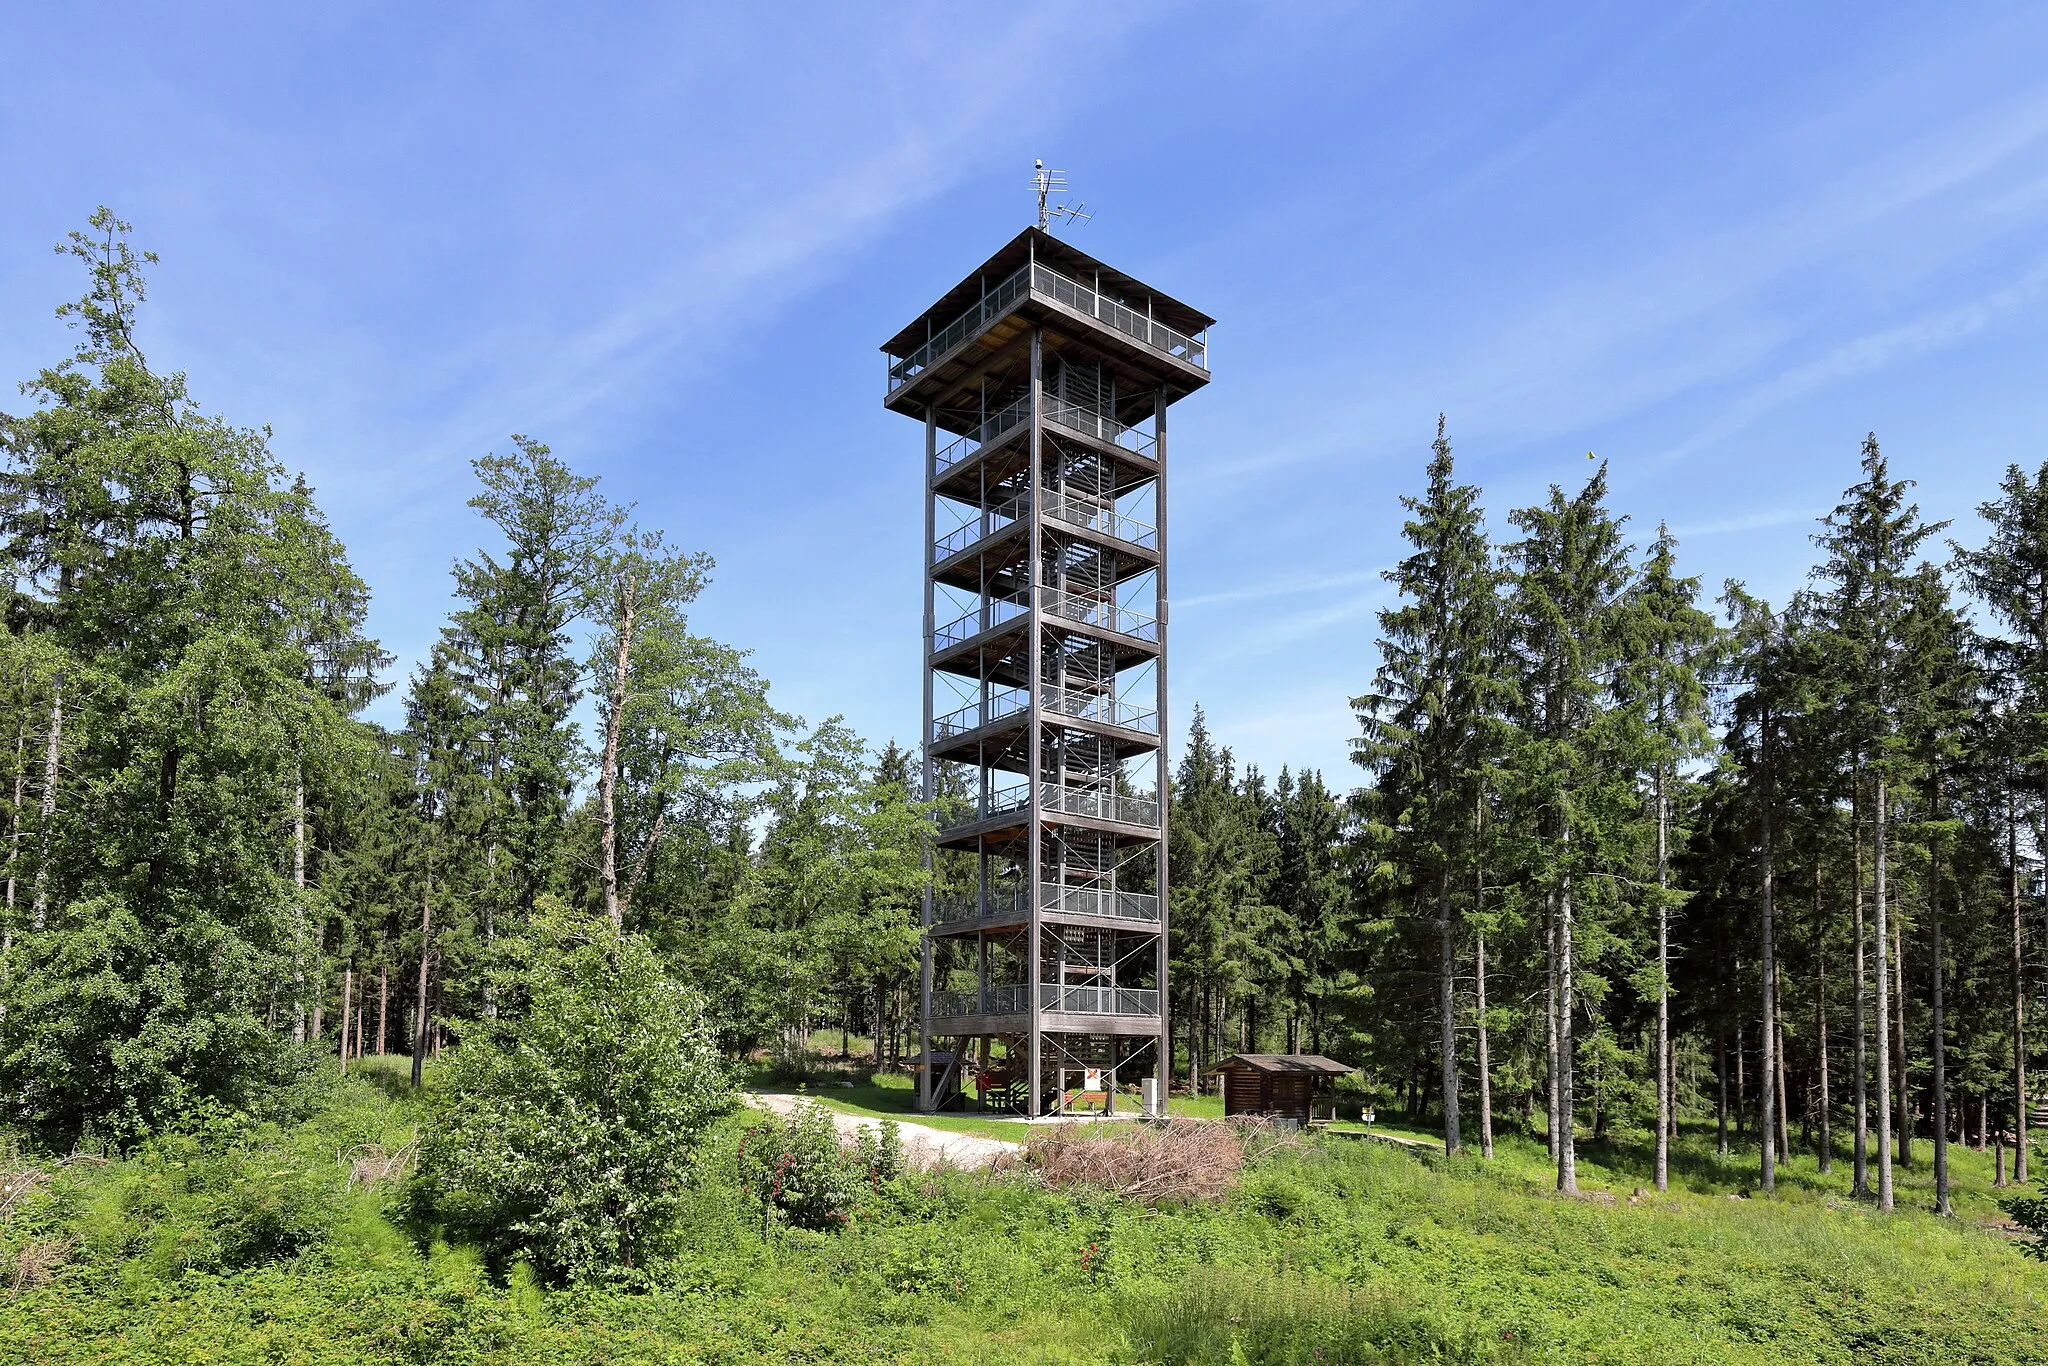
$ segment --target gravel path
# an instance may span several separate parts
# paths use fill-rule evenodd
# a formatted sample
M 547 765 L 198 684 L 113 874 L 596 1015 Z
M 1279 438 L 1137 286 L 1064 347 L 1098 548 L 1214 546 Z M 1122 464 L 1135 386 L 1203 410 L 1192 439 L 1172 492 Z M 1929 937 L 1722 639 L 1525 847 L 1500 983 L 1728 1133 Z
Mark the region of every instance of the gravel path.
M 977 1135 L 945 1131 L 914 1122 L 898 1120 L 906 1162 L 921 1171 L 943 1166 L 959 1169 L 981 1168 L 1000 1156 L 1023 1152 L 1023 1144 Z M 802 1103 L 814 1103 L 813 1098 L 777 1093 L 748 1093 L 742 1098 L 747 1105 L 787 1117 Z M 850 1114 L 825 1106 L 842 1140 L 851 1141 L 861 1129 L 879 1130 L 880 1120 Z

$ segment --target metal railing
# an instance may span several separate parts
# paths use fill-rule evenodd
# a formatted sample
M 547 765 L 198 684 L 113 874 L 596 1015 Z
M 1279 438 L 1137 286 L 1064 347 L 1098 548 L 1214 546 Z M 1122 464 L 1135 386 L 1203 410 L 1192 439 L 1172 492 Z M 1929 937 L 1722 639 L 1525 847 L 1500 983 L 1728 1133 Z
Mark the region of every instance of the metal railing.
M 1154 458 L 1156 443 L 1155 438 L 1108 415 L 1047 395 L 1044 401 L 1044 420 L 1076 432 L 1110 443 L 1148 458 Z
M 1040 902 L 1042 909 L 1059 913 L 1155 922 L 1160 920 L 1157 895 L 1122 891 L 1111 888 L 1054 884 L 1040 884 Z
M 932 563 L 937 564 L 984 539 L 1015 524 L 1018 519 L 1014 511 L 1017 499 L 1001 507 L 986 512 L 934 541 L 932 551 Z
M 991 887 L 983 900 L 972 895 L 935 901 L 933 924 L 948 925 L 985 919 L 1010 918 L 1024 914 L 1028 909 L 1028 892 L 1021 888 Z
M 933 472 L 935 477 L 965 460 L 987 445 L 1029 420 L 1030 411 L 1029 396 L 1028 395 L 1013 402 L 986 419 L 974 430 L 959 437 L 935 453 Z
M 1157 713 L 1155 708 L 1121 700 L 1107 693 L 1086 693 L 1047 685 L 1042 691 L 1043 705 L 1049 711 L 1072 717 L 1149 733 L 1157 733 Z
M 949 821 L 935 815 L 934 820 L 944 821 L 941 832 L 967 826 L 994 817 L 1025 809 L 1030 805 L 1030 782 L 1025 780 L 1007 787 L 993 790 L 978 799 L 973 809 Z
M 1027 292 L 1035 292 L 1103 322 L 1114 329 L 1165 354 L 1206 369 L 1206 332 L 1188 335 L 1171 328 L 1041 264 L 1032 263 L 1018 269 L 906 357 L 892 359 L 888 366 L 888 386 L 891 393 L 911 382 L 934 362 L 1012 308 Z
M 906 357 L 893 361 L 888 367 L 889 391 L 893 393 L 928 368 L 932 361 L 950 351 L 978 331 L 988 322 L 1008 311 L 1030 288 L 1028 277 L 1031 267 L 1027 264 L 998 284 L 955 320 L 931 335 L 926 343 Z
M 1057 590 L 1046 590 L 1042 598 L 1043 609 L 1048 613 L 1149 641 L 1158 641 L 1157 619 L 1106 600 L 1083 597 Z
M 933 564 L 938 563 L 985 538 L 1007 529 L 1028 516 L 1030 501 L 1028 492 L 1015 496 L 994 508 L 983 511 L 977 518 L 934 542 L 933 549 Z
M 1040 987 L 1040 1005 L 1047 1011 L 1101 1015 L 1158 1016 L 1159 994 L 1156 989 L 1143 989 L 1045 984 Z
M 969 639 L 985 630 L 1025 614 L 1028 609 L 1024 603 L 1009 599 L 996 599 L 989 604 L 985 623 L 982 611 L 978 609 L 944 625 L 934 628 L 932 650 L 942 650 Z
M 1024 689 L 1011 689 L 991 696 L 986 703 L 976 702 L 934 720 L 934 740 L 940 741 L 977 729 L 981 726 L 1024 710 L 1028 706 L 1029 696 Z
M 1045 516 L 1068 525 L 1084 528 L 1143 549 L 1157 548 L 1157 528 L 1117 511 L 1114 507 L 1055 492 L 1046 494 Z M 936 565 L 986 538 L 1008 529 L 1029 516 L 1030 496 L 1022 493 L 933 541 L 932 562 Z
M 1131 796 L 1105 790 L 1080 788 L 1054 783 L 1044 783 L 1043 788 L 1043 806 L 1047 810 L 1147 827 L 1157 827 L 1159 823 L 1159 804 L 1156 798 Z
M 931 996 L 934 1017 L 956 1017 L 983 1014 L 1015 1014 L 1024 1012 L 1029 998 L 1028 984 L 985 986 L 977 990 L 934 991 Z
M 1156 528 L 1125 515 L 1110 507 L 1058 493 L 1048 493 L 1045 509 L 1046 516 L 1076 526 L 1083 527 L 1145 549 L 1154 549 L 1157 545 Z
M 1097 291 L 1056 272 L 1041 264 L 1033 264 L 1032 290 L 1069 307 L 1105 322 L 1115 329 L 1162 352 L 1206 369 L 1206 333 L 1191 336 L 1179 332 L 1141 313 L 1101 296 Z

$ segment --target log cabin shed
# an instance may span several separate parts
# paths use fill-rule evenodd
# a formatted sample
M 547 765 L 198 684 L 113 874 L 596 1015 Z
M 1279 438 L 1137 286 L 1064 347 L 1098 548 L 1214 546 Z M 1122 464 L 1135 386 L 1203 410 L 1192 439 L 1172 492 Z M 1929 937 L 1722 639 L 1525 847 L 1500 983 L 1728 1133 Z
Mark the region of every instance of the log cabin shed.
M 1219 1065 L 1217 1071 L 1223 1078 L 1225 1116 L 1256 1115 L 1301 1122 L 1334 1117 L 1334 1080 L 1356 1069 L 1319 1055 L 1295 1054 L 1286 1055 L 1238 1054 Z

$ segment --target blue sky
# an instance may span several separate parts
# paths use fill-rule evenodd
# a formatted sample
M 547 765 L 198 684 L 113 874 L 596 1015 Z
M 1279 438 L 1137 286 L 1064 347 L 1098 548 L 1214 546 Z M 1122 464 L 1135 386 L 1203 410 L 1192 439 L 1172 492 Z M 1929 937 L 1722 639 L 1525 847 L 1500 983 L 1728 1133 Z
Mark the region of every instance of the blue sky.
M 78 285 L 49 246 L 104 201 L 161 257 L 145 322 L 153 355 L 188 371 L 205 406 L 274 430 L 279 456 L 306 472 L 376 595 L 373 629 L 408 664 L 430 644 L 448 607 L 448 564 L 478 545 L 467 460 L 529 432 L 720 566 L 696 622 L 755 653 L 784 707 L 911 742 L 918 722 L 919 428 L 882 410 L 879 343 L 1028 221 L 1033 156 L 1065 169 L 1097 217 L 1068 234 L 1077 245 L 1211 313 L 1214 384 L 1175 410 L 1171 492 L 1175 730 L 1199 701 L 1222 739 L 1265 767 L 1319 765 L 1347 785 L 1348 705 L 1371 679 L 1381 571 L 1400 553 L 1398 494 L 1416 489 L 1438 411 L 1504 536 L 1506 512 L 1610 459 L 1615 501 L 1643 540 L 1668 518 L 1689 571 L 1782 597 L 1811 563 L 1810 525 L 1854 476 L 1859 439 L 1873 428 L 1931 515 L 1958 517 L 1960 534 L 2006 464 L 2048 459 L 2048 10 L 2028 6 L 792 5 L 788 6 L 13 6 L 0 22 L 0 152 L 8 169 L 0 251 L 0 375 L 26 377 L 69 345 L 49 311 Z

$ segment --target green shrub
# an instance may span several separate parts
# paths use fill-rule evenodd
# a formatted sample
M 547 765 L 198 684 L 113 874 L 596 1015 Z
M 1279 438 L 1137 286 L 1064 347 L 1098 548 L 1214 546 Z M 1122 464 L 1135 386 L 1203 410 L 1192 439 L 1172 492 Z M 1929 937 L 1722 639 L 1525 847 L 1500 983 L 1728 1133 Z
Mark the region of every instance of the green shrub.
M 736 1151 L 736 1166 L 742 1188 L 760 1204 L 763 1232 L 777 1219 L 797 1227 L 818 1230 L 839 1228 L 849 1221 L 852 1209 L 870 1183 L 870 1167 L 857 1156 L 851 1160 L 840 1146 L 831 1113 L 815 1103 L 799 1103 L 789 1119 L 769 1118 L 745 1131 Z
M 578 1280 L 633 1271 L 668 1249 L 678 1210 L 693 1176 L 693 1153 L 704 1130 L 733 1104 L 732 1080 L 716 1052 L 696 993 L 673 978 L 644 938 L 614 934 L 606 923 L 579 934 L 556 905 L 541 915 L 543 942 L 529 950 L 524 977 L 530 1007 L 522 1017 L 466 1036 L 447 1066 L 440 1097 L 423 1142 L 417 1189 L 418 1212 L 484 1249 L 500 1267 L 523 1257 L 551 1281 Z

